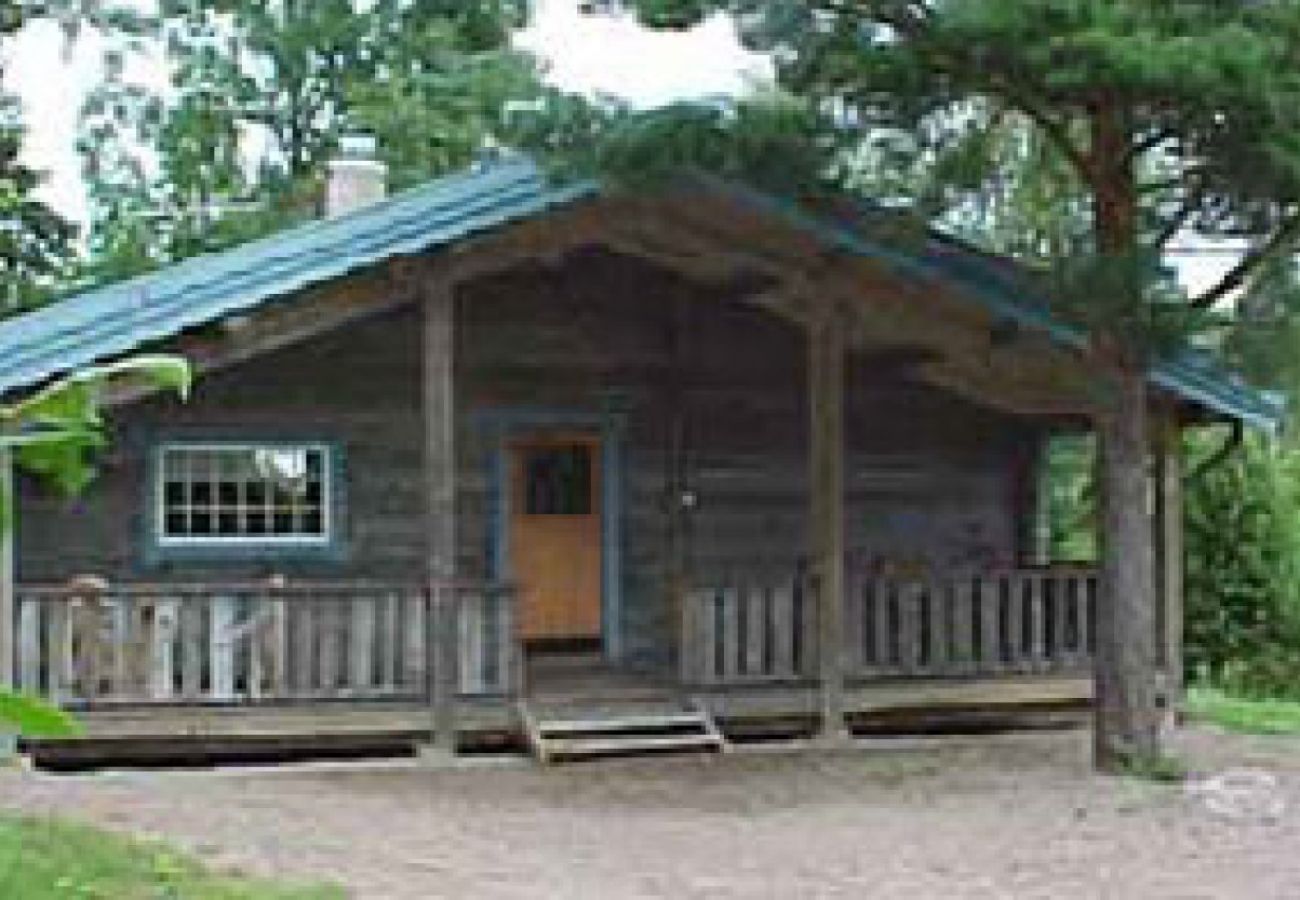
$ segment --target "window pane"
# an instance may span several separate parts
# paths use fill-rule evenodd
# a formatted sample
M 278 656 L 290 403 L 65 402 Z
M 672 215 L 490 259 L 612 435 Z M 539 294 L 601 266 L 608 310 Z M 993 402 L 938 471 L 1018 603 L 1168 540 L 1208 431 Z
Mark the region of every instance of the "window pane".
M 277 445 L 232 445 L 228 447 L 168 447 L 161 456 L 162 537 L 229 539 L 256 537 L 275 539 L 317 539 L 326 538 L 324 506 L 329 500 L 326 452 L 319 447 L 289 447 Z

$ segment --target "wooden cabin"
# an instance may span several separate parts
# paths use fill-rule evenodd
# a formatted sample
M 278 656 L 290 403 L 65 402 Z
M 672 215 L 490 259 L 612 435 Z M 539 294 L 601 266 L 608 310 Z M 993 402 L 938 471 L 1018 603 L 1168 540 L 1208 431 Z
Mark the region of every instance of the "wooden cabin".
M 948 238 L 901 229 L 893 215 L 850 197 L 801 204 L 699 175 L 653 191 L 609 191 L 594 183 L 554 184 L 524 160 L 503 160 L 216 255 L 201 257 L 0 323 L 0 389 L 12 397 L 85 363 L 148 349 L 184 353 L 201 375 L 190 401 L 137 391 L 113 395 L 112 439 L 91 489 L 73 500 L 19 475 L 17 528 L 5 545 L 0 608 L 0 680 L 82 711 L 92 738 L 171 746 L 184 739 L 336 740 L 381 733 L 454 745 L 479 733 L 544 730 L 548 702 L 689 702 L 710 728 L 771 719 L 804 721 L 832 734 L 880 709 L 1087 701 L 1097 580 L 1087 562 L 1051 560 L 1043 535 L 1042 458 L 1053 436 L 1085 432 L 1096 393 L 1077 333 L 1057 318 L 1025 272 Z M 1162 605 L 1158 642 L 1176 692 L 1181 618 L 1178 429 L 1193 422 L 1232 421 L 1274 428 L 1279 405 L 1190 353 L 1152 368 L 1150 404 L 1161 425 L 1153 457 Z M 338 201 L 375 194 L 365 182 Z

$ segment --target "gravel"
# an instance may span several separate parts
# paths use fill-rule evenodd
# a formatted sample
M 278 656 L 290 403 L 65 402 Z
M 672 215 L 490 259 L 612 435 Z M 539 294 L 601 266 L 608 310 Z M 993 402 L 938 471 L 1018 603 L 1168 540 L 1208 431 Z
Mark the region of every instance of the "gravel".
M 524 761 L 468 761 L 452 770 L 405 763 L 186 772 L 130 772 L 61 776 L 14 772 L 0 774 L 0 807 L 62 815 L 177 842 L 217 865 L 259 874 L 341 882 L 363 898 L 867 897 L 1026 898 L 1300 897 L 1300 739 L 1249 738 L 1190 728 L 1179 736 L 1176 749 L 1195 771 L 1186 786 L 1098 776 L 1089 771 L 1087 733 L 1072 732 L 866 743 L 843 750 L 767 748 L 720 757 L 606 761 L 539 769 Z

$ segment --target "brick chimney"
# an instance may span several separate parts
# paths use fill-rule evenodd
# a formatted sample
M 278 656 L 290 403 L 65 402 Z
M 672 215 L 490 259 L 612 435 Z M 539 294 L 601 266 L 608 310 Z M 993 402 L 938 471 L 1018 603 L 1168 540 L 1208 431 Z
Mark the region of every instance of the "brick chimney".
M 377 159 L 377 144 L 372 134 L 353 134 L 341 135 L 337 155 L 327 163 L 327 178 L 324 212 L 327 219 L 354 211 L 383 199 L 387 190 L 387 166 Z

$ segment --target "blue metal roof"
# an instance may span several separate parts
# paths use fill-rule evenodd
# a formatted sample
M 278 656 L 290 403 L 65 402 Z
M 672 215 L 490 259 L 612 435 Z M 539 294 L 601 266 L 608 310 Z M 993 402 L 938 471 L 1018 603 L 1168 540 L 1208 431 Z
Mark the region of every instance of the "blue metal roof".
M 456 242 L 470 235 L 594 194 L 597 186 L 588 183 L 560 186 L 549 183 L 532 163 L 517 159 L 441 179 L 346 215 L 310 223 L 222 252 L 200 256 L 123 282 L 90 291 L 0 323 L 0 394 L 37 383 L 92 361 L 111 357 L 198 325 L 208 323 L 389 258 Z
M 601 193 L 595 182 L 555 184 L 530 161 L 515 158 L 437 180 L 352 213 L 293 228 L 228 251 L 197 257 L 137 278 L 91 291 L 0 323 L 0 394 L 37 384 L 88 363 L 112 357 L 394 257 L 449 245 L 476 233 L 520 221 Z M 935 278 L 1000 315 L 1046 333 L 1065 345 L 1082 348 L 1086 335 L 1052 316 L 1048 304 L 1010 264 L 939 236 L 902 246 L 871 237 L 869 208 L 858 202 L 855 215 L 833 216 L 740 185 L 707 178 L 709 186 L 846 251 L 881 262 L 905 277 Z M 1150 378 L 1155 384 L 1218 413 L 1270 430 L 1277 430 L 1284 416 L 1284 403 L 1275 395 L 1255 389 L 1216 365 L 1211 356 L 1191 353 L 1155 365 Z

